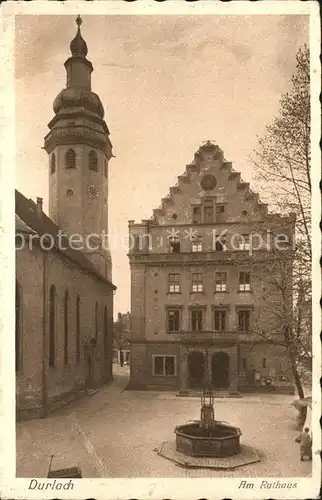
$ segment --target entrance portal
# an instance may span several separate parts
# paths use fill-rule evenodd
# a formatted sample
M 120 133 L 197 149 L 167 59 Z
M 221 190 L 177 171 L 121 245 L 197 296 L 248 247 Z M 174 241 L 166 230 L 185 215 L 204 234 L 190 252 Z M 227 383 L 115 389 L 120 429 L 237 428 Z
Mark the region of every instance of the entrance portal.
M 211 360 L 212 376 L 211 378 L 213 387 L 218 389 L 229 388 L 229 357 L 227 353 L 223 352 L 219 352 L 214 354 L 213 353 Z
M 194 351 L 189 354 L 188 359 L 188 366 L 189 386 L 192 388 L 201 388 L 203 384 L 205 371 L 205 359 L 203 353 L 196 351 Z

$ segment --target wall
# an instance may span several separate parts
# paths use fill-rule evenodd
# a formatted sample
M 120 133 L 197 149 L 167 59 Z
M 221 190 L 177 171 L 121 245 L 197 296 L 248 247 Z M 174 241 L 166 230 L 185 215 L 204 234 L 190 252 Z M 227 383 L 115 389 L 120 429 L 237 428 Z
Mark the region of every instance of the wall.
M 84 354 L 84 346 L 88 339 L 95 336 L 95 302 L 99 303 L 98 332 L 97 345 L 95 349 L 95 363 L 94 370 L 95 384 L 99 385 L 112 379 L 113 319 L 113 294 L 112 289 L 94 276 L 80 269 L 56 252 L 52 251 L 48 253 L 46 312 L 45 324 L 46 328 L 46 344 L 44 348 L 46 359 L 47 386 L 49 407 L 65 397 L 71 397 L 75 392 L 85 387 L 86 373 Z M 36 407 L 41 405 L 42 384 L 43 336 L 43 256 L 36 247 L 32 252 L 25 248 L 17 252 L 16 274 L 22 288 L 23 312 L 23 368 L 22 373 L 17 375 L 17 404 L 20 415 L 24 416 L 29 412 L 35 412 Z M 49 290 L 53 284 L 56 289 L 56 335 L 55 344 L 56 360 L 54 368 L 50 367 L 48 362 L 49 346 Z M 68 365 L 64 365 L 64 306 L 65 292 L 68 288 L 69 295 L 68 338 Z M 80 361 L 76 362 L 76 302 L 78 292 L 81 300 L 80 317 Z M 104 357 L 104 308 L 106 304 L 108 312 L 108 327 L 107 358 Z
M 39 250 L 31 252 L 25 247 L 16 252 L 16 278 L 19 282 L 21 294 L 20 296 L 21 304 L 21 357 L 22 369 L 16 375 L 16 400 L 18 410 L 23 408 L 26 416 L 39 412 L 42 404 L 42 354 L 43 350 L 42 333 L 42 309 L 41 305 L 43 301 L 43 258 Z

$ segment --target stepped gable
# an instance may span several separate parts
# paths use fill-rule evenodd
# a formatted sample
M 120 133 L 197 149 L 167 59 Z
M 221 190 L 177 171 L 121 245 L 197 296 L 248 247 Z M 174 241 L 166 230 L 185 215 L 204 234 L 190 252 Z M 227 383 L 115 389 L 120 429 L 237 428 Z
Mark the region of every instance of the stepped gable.
M 149 220 L 157 224 L 160 222 L 160 218 L 165 217 L 170 207 L 174 205 L 174 195 L 183 193 L 188 183 L 196 182 L 196 178 L 201 172 L 206 174 L 207 170 L 216 168 L 219 172 L 227 174 L 227 181 L 236 183 L 236 192 L 241 195 L 246 202 L 251 202 L 253 210 L 265 216 L 267 215 L 267 205 L 260 201 L 258 193 L 253 192 L 248 182 L 243 181 L 241 174 L 233 169 L 232 163 L 224 158 L 224 153 L 217 145 L 210 141 L 207 141 L 201 145 L 195 153 L 193 161 L 186 165 L 185 172 L 178 176 L 177 183 L 169 188 L 169 193 L 162 199 L 159 207 L 153 210 L 153 215 Z M 222 193 L 223 187 L 217 189 L 218 195 Z M 216 193 L 216 188 L 214 188 L 214 196 Z

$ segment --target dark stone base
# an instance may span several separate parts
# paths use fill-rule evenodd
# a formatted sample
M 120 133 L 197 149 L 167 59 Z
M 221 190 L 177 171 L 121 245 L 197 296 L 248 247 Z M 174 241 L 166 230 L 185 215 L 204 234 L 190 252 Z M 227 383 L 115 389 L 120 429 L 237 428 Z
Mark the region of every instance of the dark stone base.
M 48 415 L 57 411 L 67 406 L 73 402 L 77 400 L 87 396 L 91 396 L 95 394 L 99 391 L 99 387 L 89 389 L 81 385 L 78 389 L 60 394 L 48 400 L 47 411 L 45 414 L 44 408 L 40 405 L 36 407 L 32 408 L 18 408 L 16 411 L 16 419 L 17 421 L 34 419 L 39 418 L 44 418 Z
M 228 457 L 197 457 L 189 456 L 177 451 L 175 441 L 168 441 L 163 443 L 157 451 L 158 455 L 163 457 L 175 463 L 176 464 L 185 468 L 197 468 L 221 470 L 232 470 L 244 466 L 258 462 L 260 462 L 260 458 L 255 448 L 244 445 L 240 445 L 240 451 L 238 454 Z
M 223 391 L 223 392 L 214 390 L 213 393 L 214 397 L 221 398 L 240 398 L 243 396 L 238 391 L 234 392 Z M 179 397 L 196 397 L 200 398 L 202 393 L 201 391 L 191 389 L 191 390 L 187 389 L 185 390 L 179 390 L 179 391 L 176 396 Z
M 147 385 L 139 384 L 134 384 L 130 382 L 124 387 L 123 391 L 144 391 L 148 390 L 146 386 Z
M 294 386 L 257 386 L 239 386 L 239 389 L 241 393 L 267 394 L 267 393 L 274 394 L 295 394 L 295 391 Z

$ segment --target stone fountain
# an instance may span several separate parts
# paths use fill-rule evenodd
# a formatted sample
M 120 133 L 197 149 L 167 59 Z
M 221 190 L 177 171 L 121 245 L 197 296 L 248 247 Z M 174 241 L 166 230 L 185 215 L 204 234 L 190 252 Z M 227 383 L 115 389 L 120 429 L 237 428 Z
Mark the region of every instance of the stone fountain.
M 176 427 L 174 431 L 176 435 L 176 450 L 186 455 L 197 457 L 227 457 L 240 453 L 240 437 L 242 434 L 239 428 L 233 426 L 225 422 L 215 421 L 214 406 L 214 397 L 211 390 L 205 389 L 201 396 L 201 415 L 199 421 L 193 421 Z

